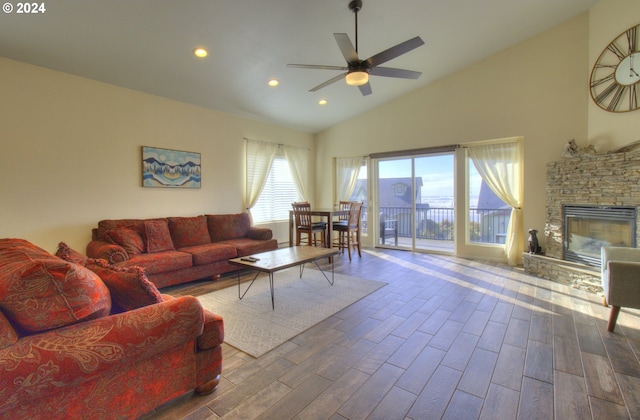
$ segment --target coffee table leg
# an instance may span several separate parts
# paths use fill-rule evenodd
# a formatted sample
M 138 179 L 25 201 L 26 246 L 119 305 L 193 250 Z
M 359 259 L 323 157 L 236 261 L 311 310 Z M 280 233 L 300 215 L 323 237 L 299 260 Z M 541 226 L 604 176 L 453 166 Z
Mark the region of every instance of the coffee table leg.
M 334 285 L 334 263 L 332 258 L 331 265 L 331 279 L 329 279 L 325 272 L 321 268 L 316 260 L 313 261 L 321 273 L 329 283 L 330 285 Z
M 244 297 L 255 281 L 260 273 L 260 271 L 257 271 L 255 276 L 245 291 L 241 295 L 240 278 L 240 270 L 238 270 L 238 276 L 237 274 L 238 284 L 238 294 L 240 301 Z
M 274 274 L 275 273 L 271 272 L 269 274 L 270 287 L 272 304 L 272 310 L 276 309 L 275 308 L 274 299 L 274 280 L 273 278 Z

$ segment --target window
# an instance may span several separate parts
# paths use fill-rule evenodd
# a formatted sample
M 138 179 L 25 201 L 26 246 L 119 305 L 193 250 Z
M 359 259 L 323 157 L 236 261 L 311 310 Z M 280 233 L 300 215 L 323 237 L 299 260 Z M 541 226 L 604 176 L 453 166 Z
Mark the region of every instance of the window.
M 405 195 L 406 188 L 405 186 L 401 184 L 397 184 L 395 187 L 395 196 L 397 196 L 401 197 Z
M 497 196 L 490 188 L 480 175 L 472 159 L 468 158 L 468 183 L 469 187 L 468 191 L 469 213 L 469 238 L 470 242 L 476 242 L 488 244 L 505 244 L 507 230 L 511 216 L 511 207 Z
M 274 159 L 264 187 L 255 205 L 251 210 L 252 216 L 255 223 L 260 223 L 285 220 L 288 220 L 292 202 L 301 201 L 300 195 L 292 178 L 288 162 L 285 156 L 280 156 L 276 155 Z
M 486 244 L 505 244 L 494 248 L 503 251 L 510 265 L 517 265 L 522 253 L 523 245 L 522 211 L 523 193 L 523 137 L 514 138 L 468 143 L 465 148 L 468 158 L 469 174 L 470 178 L 476 177 L 482 180 L 476 188 L 478 196 L 475 208 L 473 201 L 469 196 L 469 215 L 476 215 L 475 221 L 468 219 L 470 224 L 467 237 L 468 243 L 481 242 L 486 249 Z M 470 168 L 475 166 L 475 172 Z
M 362 236 L 366 236 L 367 232 L 368 208 L 368 197 L 367 174 L 368 159 L 365 157 L 338 157 L 335 162 L 336 166 L 336 206 L 338 201 L 355 201 L 363 203 L 361 214 L 361 232 Z

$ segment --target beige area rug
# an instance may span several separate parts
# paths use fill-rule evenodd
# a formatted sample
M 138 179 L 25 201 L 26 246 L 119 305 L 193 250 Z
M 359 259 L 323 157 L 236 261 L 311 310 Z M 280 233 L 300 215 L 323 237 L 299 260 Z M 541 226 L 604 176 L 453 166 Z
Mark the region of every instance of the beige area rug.
M 295 267 L 274 273 L 275 293 L 275 310 L 272 309 L 268 275 L 262 272 L 241 301 L 238 297 L 238 286 L 236 285 L 198 297 L 203 307 L 224 317 L 225 342 L 230 345 L 257 358 L 307 329 L 373 292 L 387 283 L 336 274 L 333 287 L 316 269 L 305 269 L 302 278 L 299 278 L 299 268 Z M 241 288 L 243 293 L 250 282 L 243 282 Z M 330 279 L 331 272 L 326 272 Z

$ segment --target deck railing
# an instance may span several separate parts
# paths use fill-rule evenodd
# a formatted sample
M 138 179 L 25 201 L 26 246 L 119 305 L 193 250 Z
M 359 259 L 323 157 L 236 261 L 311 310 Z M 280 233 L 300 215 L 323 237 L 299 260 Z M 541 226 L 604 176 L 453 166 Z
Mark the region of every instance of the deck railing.
M 470 209 L 469 214 L 470 238 L 472 242 L 493 243 L 499 244 L 504 243 L 506 231 L 511 213 L 509 209 Z M 453 241 L 455 235 L 454 208 L 429 208 L 416 208 L 415 232 L 417 239 L 423 239 L 449 241 Z M 399 238 L 412 238 L 412 232 L 411 209 L 400 207 L 383 207 L 379 210 L 386 220 L 392 220 L 396 223 Z

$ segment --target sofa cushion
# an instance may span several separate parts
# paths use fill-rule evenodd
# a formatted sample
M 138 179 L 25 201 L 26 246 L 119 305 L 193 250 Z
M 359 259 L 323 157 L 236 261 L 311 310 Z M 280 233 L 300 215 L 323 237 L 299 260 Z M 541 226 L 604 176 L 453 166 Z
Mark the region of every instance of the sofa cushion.
M 147 252 L 152 253 L 166 251 L 174 249 L 167 221 L 165 220 L 149 220 L 144 222 L 147 245 Z
M 18 338 L 17 334 L 5 316 L 0 311 L 0 350 L 14 344 L 17 342 Z
M 0 308 L 17 329 L 19 333 L 31 334 L 80 322 L 108 315 L 111 309 L 111 301 L 108 289 L 96 274 L 82 266 L 68 262 L 50 255 L 49 259 L 34 259 L 26 255 L 20 260 L 4 265 L 0 264 Z
M 173 244 L 176 249 L 210 243 L 211 242 L 208 230 L 206 216 L 197 216 L 195 217 L 169 217 L 168 220 L 169 228 Z
M 206 215 L 209 233 L 212 242 L 216 242 L 231 239 L 246 237 L 250 227 L 250 219 L 248 213 L 240 213 L 238 214 L 210 215 Z
M 58 248 L 56 252 L 56 256 L 66 261 L 82 265 L 84 265 L 84 263 L 88 258 L 79 252 L 74 250 L 68 246 L 65 242 L 59 242 Z
M 149 281 L 146 276 L 142 267 L 119 267 L 109 264 L 106 260 L 100 259 L 87 259 L 85 266 L 98 275 L 106 285 L 110 291 L 112 302 L 112 313 L 117 313 L 124 312 L 153 304 L 163 302 L 162 296 L 154 284 Z
M 272 231 L 270 228 L 251 226 L 246 236 L 250 239 L 261 240 L 268 240 L 272 239 L 273 235 Z
M 119 245 L 125 249 L 129 257 L 131 257 L 139 254 L 145 252 L 145 243 L 141 234 L 137 231 L 129 227 L 120 227 L 122 228 L 109 229 L 105 232 L 105 236 L 108 241 L 114 244 Z
M 187 253 L 173 250 L 174 251 L 167 251 L 143 254 L 138 255 L 126 261 L 117 264 L 117 266 L 126 266 L 124 267 L 139 266 L 145 270 L 146 275 L 173 271 L 191 267 L 193 264 L 192 255 Z
M 273 250 L 278 249 L 277 240 L 273 239 L 269 240 L 259 241 L 246 238 L 238 238 L 240 239 L 235 239 L 227 240 L 220 243 L 224 244 L 229 245 L 237 249 L 237 255 L 240 257 Z
M 211 243 L 207 244 L 182 248 L 179 251 L 191 254 L 193 259 L 193 265 L 203 265 L 234 258 L 238 256 L 236 248 L 232 244 L 216 243 Z

